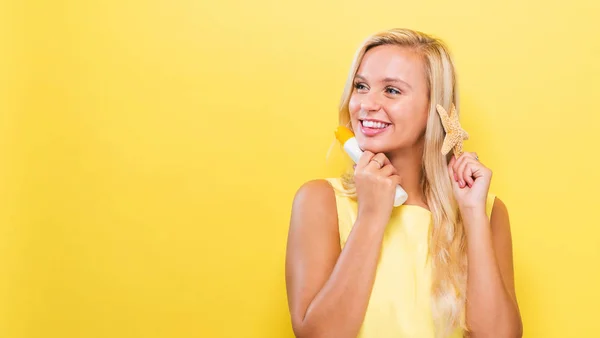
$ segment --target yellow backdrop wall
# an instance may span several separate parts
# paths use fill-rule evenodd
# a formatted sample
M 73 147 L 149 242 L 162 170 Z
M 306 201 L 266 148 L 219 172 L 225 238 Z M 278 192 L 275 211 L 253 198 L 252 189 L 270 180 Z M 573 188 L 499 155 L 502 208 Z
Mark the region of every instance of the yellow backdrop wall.
M 409 27 L 443 37 L 454 52 L 460 77 L 463 127 L 472 135 L 466 149 L 477 152 L 494 173 L 492 188 L 508 205 L 513 229 L 517 289 L 527 337 L 600 337 L 598 306 L 600 302 L 600 217 L 597 204 L 600 186 L 598 84 L 600 76 L 599 2 L 593 0 L 484 2 L 475 0 L 394 2 L 384 1 L 158 1 L 126 0 L 38 2 L 17 0 L 0 5 L 1 112 L 0 121 L 0 337 L 74 337 L 292 337 L 285 292 L 284 259 L 289 216 L 294 191 L 306 180 L 336 174 L 344 158 L 340 151 L 325 162 L 337 119 L 337 105 L 355 48 L 371 32 L 394 27 Z

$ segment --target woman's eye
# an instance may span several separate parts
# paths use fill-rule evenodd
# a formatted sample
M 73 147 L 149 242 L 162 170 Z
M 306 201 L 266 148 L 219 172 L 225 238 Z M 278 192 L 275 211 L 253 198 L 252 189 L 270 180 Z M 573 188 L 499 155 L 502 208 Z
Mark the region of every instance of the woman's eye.
M 389 87 L 385 89 L 387 93 L 397 95 L 402 93 L 398 90 L 394 88 Z
M 362 83 L 355 83 L 354 86 L 357 90 L 364 90 L 368 88 Z

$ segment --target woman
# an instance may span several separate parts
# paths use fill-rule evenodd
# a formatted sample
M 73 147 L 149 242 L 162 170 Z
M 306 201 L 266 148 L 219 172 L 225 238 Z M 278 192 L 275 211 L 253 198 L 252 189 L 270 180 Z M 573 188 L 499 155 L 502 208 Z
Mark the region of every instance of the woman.
M 514 288 L 511 235 L 507 209 L 500 199 L 488 193 L 492 172 L 471 153 L 441 155 L 445 133 L 435 106 L 439 104 L 449 112 L 453 104 L 459 109 L 454 66 L 448 50 L 444 43 L 425 34 L 407 29 L 394 29 L 370 36 L 357 51 L 340 104 L 340 125 L 351 126 L 364 153 L 349 177 L 307 182 L 297 192 L 293 204 L 286 259 L 286 281 L 293 329 L 297 337 L 463 337 L 521 337 L 522 325 Z M 404 205 L 393 208 L 395 185 L 400 184 L 409 196 Z

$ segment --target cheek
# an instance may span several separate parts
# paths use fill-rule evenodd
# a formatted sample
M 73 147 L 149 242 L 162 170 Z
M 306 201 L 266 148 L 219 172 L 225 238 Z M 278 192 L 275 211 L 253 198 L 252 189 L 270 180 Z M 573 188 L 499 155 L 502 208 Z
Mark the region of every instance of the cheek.
M 428 106 L 421 108 L 420 111 L 415 111 L 414 122 L 415 120 L 414 127 L 414 133 L 415 137 L 420 137 L 425 133 L 427 125 L 428 117 Z
M 387 107 L 386 109 L 390 118 L 393 123 L 409 135 L 414 136 L 420 135 L 426 127 L 427 121 L 427 113 L 428 107 L 423 107 L 420 103 L 410 102 L 403 102 L 396 103 Z
M 360 103 L 358 99 L 353 95 L 350 99 L 349 102 L 349 111 L 351 115 L 353 115 L 357 113 L 360 109 Z

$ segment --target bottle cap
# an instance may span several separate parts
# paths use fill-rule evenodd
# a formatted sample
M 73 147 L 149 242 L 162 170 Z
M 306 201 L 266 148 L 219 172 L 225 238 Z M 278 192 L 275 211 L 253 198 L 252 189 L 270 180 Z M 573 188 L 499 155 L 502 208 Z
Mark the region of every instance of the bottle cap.
M 354 133 L 349 129 L 343 126 L 338 126 L 335 132 L 335 136 L 339 142 L 343 145 L 349 139 L 353 137 L 354 137 Z

